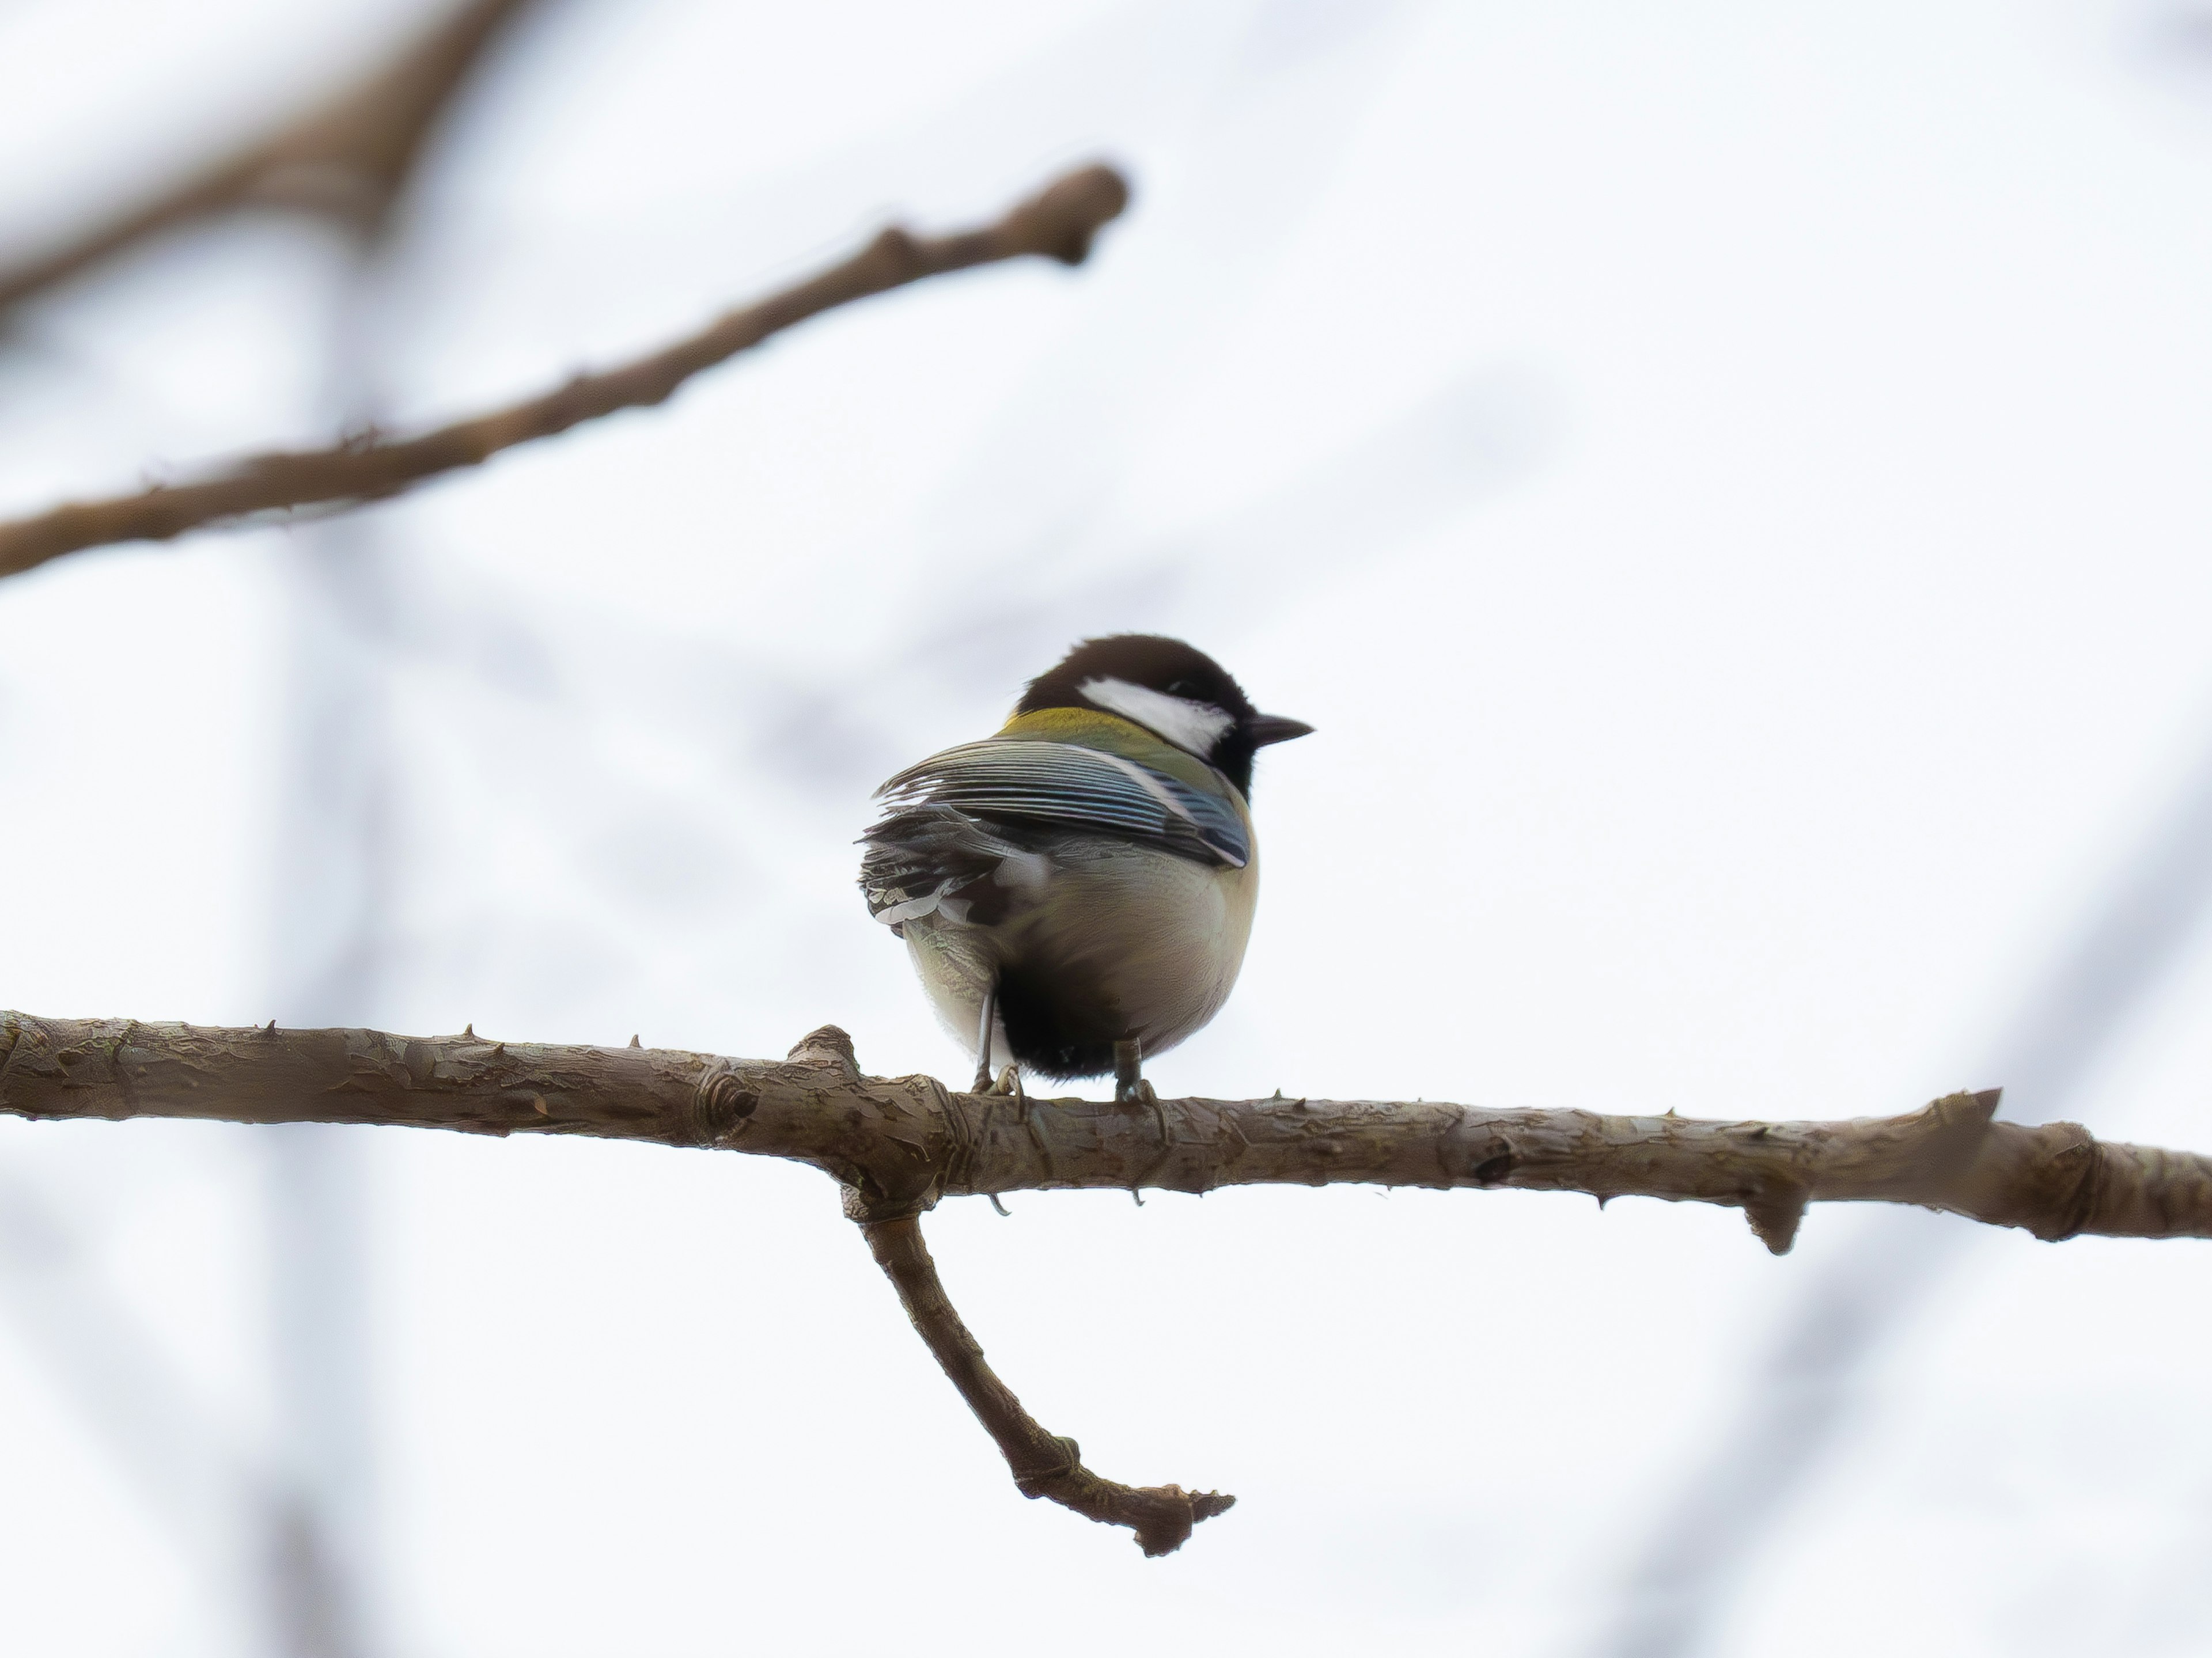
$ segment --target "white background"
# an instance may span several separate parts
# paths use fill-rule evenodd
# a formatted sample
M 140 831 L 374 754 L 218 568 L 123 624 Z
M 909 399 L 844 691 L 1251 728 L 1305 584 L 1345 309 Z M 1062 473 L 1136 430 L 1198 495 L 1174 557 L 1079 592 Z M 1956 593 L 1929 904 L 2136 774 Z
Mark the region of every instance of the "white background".
M 378 802 L 373 896 L 332 914 L 374 943 L 347 1023 L 769 1054 L 834 1020 L 878 1073 L 963 1066 L 850 884 L 870 788 L 902 762 L 992 728 L 1029 677 L 1083 635 L 1133 626 L 1184 635 L 1318 736 L 1265 756 L 1255 792 L 1267 888 L 1239 993 L 1214 1027 L 1151 1069 L 1164 1091 L 1398 1097 L 1737 1117 L 1866 1115 L 2002 1081 L 2011 1115 L 2212 1151 L 2212 940 L 2187 929 L 2070 1094 L 1993 1072 L 2051 973 L 2190 793 L 2212 738 L 2212 10 L 2141 0 L 1917 5 L 1264 3 L 775 7 L 558 0 L 518 34 L 443 132 L 395 243 L 358 283 L 331 233 L 266 217 L 166 239 L 22 313 L 0 340 L 0 508 L 19 512 L 335 428 L 334 354 L 396 426 L 470 410 L 649 345 L 841 252 L 892 214 L 928 228 L 984 216 L 1070 161 L 1114 158 L 1137 197 L 1081 271 L 1036 264 L 951 278 L 837 313 L 691 385 L 667 408 L 602 422 L 351 521 L 77 556 L 0 586 L 0 1006 L 244 1024 L 297 1000 L 276 881 L 317 663 L 300 647 L 297 567 L 317 557 L 374 574 L 351 645 L 379 738 L 322 755 Z M 1700 1654 L 2186 1654 L 2212 1644 L 2212 1446 L 2203 1245 L 1954 1235 L 1965 1222 L 1820 1209 L 1779 1260 L 1730 1212 L 1536 1195 L 1286 1190 L 949 1202 L 927 1224 L 950 1291 L 1024 1400 L 1112 1477 L 1233 1490 L 1241 1502 L 1169 1560 L 1015 1491 L 815 1174 L 729 1156 L 364 1130 L 375 1431 L 368 1635 L 380 1655 L 1120 1651 L 1608 1653 L 1637 1616 L 1636 1565 L 1757 1400 L 1808 1289 L 1876 1241 L 1947 1267 L 1848 1385 L 1844 1428 L 1708 1606 Z M 241 1649 L 233 1546 L 195 1522 L 178 1429 L 120 1437 L 55 1343 L 94 1286 L 240 1445 L 268 1426 L 264 1137 L 216 1127 L 0 1124 L 0 1645 L 25 1654 L 204 1655 Z M 433 14 L 352 0 L 17 0 L 0 9 L 0 227 L 25 251 L 310 99 Z M 149 1420 L 163 1409 L 125 1342 L 102 1361 Z

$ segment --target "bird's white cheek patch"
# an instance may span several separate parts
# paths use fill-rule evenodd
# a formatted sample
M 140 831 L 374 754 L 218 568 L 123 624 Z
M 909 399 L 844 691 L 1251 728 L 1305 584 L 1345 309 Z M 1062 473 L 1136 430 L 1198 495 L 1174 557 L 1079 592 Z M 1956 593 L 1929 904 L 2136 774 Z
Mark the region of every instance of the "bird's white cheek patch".
M 1201 758 L 1209 758 L 1214 745 L 1235 722 L 1231 715 L 1211 704 L 1176 696 L 1114 677 L 1103 677 L 1082 682 L 1079 693 L 1097 706 L 1140 724 L 1166 740 Z

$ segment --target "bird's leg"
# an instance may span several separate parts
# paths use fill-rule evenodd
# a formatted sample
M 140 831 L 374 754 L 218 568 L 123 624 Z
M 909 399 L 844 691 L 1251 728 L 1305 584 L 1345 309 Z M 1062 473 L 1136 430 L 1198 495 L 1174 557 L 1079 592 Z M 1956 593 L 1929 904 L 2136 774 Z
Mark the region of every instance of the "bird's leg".
M 994 976 L 982 998 L 978 1042 L 977 1066 L 971 1092 L 981 1093 L 991 1091 L 993 1084 L 991 1061 L 996 1018 L 998 994 L 998 980 Z
M 1136 1039 L 1117 1042 L 1114 1044 L 1115 1071 L 1115 1098 L 1117 1102 L 1141 1101 L 1151 1102 L 1157 1098 L 1155 1091 L 1140 1076 L 1141 1043 Z

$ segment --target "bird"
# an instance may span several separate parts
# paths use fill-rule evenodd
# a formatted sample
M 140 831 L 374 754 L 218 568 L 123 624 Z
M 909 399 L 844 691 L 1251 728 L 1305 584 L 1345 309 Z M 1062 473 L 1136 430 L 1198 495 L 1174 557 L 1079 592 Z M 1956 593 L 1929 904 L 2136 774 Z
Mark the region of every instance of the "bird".
M 1023 1072 L 1061 1081 L 1115 1074 L 1116 1099 L 1152 1099 L 1140 1065 L 1206 1026 L 1227 999 L 1242 966 L 1256 903 L 1260 859 L 1249 800 L 1258 750 L 1311 733 L 1305 722 L 1258 713 L 1236 681 L 1210 657 L 1176 638 L 1129 633 L 1085 641 L 1029 685 L 996 735 L 946 750 L 900 772 L 876 791 L 883 815 L 866 833 L 860 885 L 873 918 L 902 937 L 925 991 L 950 1031 L 975 1049 L 975 1091 L 1019 1092 Z

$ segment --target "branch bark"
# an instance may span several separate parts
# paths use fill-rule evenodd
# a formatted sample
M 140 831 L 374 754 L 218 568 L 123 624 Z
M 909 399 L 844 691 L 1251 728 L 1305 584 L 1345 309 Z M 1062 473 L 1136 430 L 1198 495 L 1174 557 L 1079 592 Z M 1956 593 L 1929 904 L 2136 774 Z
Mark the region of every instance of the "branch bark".
M 1437 1188 L 1512 1188 L 1707 1202 L 1742 1208 L 1763 1242 L 1784 1253 L 1808 1202 L 1877 1201 L 1925 1206 L 2055 1241 L 2073 1236 L 2212 1237 L 2212 1157 L 2098 1140 L 2077 1125 L 1992 1122 L 1998 1091 L 1952 1094 L 1903 1116 L 1834 1121 L 1734 1121 L 1540 1109 L 1491 1110 L 1445 1102 L 1191 1098 L 1148 1103 L 953 1093 L 931 1077 L 864 1078 L 842 1032 L 826 1026 L 782 1061 L 738 1060 L 683 1051 L 509 1043 L 473 1035 L 419 1038 L 358 1029 L 220 1029 L 116 1020 L 45 1019 L 0 1012 L 0 1114 L 46 1118 L 183 1117 L 255 1123 L 313 1121 L 431 1127 L 482 1133 L 553 1133 L 737 1151 L 807 1163 L 878 1204 L 928 1206 L 940 1197 L 1079 1187 L 1204 1192 L 1231 1185 L 1363 1183 Z
M 990 225 L 938 237 L 919 237 L 896 227 L 886 228 L 854 255 L 779 294 L 727 313 L 686 339 L 617 368 L 580 376 L 538 397 L 405 439 L 373 434 L 320 450 L 266 453 L 196 483 L 157 486 L 128 496 L 62 506 L 32 517 L 0 524 L 0 576 L 19 574 L 71 551 L 132 540 L 164 540 L 222 521 L 310 507 L 354 506 L 390 495 L 442 473 L 481 464 L 501 451 L 623 410 L 661 404 L 690 377 L 823 311 L 937 275 L 1032 255 L 1073 265 L 1084 261 L 1097 230 L 1121 213 L 1129 197 L 1126 181 L 1109 167 L 1091 166 L 1066 174 Z
M 2055 1241 L 2074 1236 L 2212 1237 L 2212 1157 L 2097 1140 L 2078 1125 L 1996 1123 L 1996 1090 L 1953 1094 L 1899 1117 L 1832 1121 L 1737 1122 L 1542 1110 L 1492 1111 L 1442 1102 L 1179 1099 L 1142 1102 L 955 1094 L 930 1077 L 866 1078 L 843 1031 L 823 1026 L 778 1063 L 669 1050 L 507 1043 L 474 1035 L 418 1039 L 361 1029 L 210 1029 L 123 1020 L 45 1019 L 0 1012 L 0 1114 L 47 1119 L 185 1118 L 258 1123 L 312 1121 L 592 1136 L 780 1157 L 817 1167 L 847 1187 L 846 1203 L 924 1339 L 1005 1454 L 1020 1489 L 1134 1531 L 1147 1553 L 1165 1552 L 1234 1499 L 1170 1485 L 1133 1489 L 1084 1469 L 1074 1445 L 1037 1425 L 991 1370 L 939 1284 L 916 1218 L 942 1197 L 1085 1187 L 1203 1192 L 1233 1184 L 1347 1184 L 1568 1191 L 1734 1205 L 1774 1254 L 1786 1253 L 1809 1201 L 1881 1201 L 1925 1206 Z

